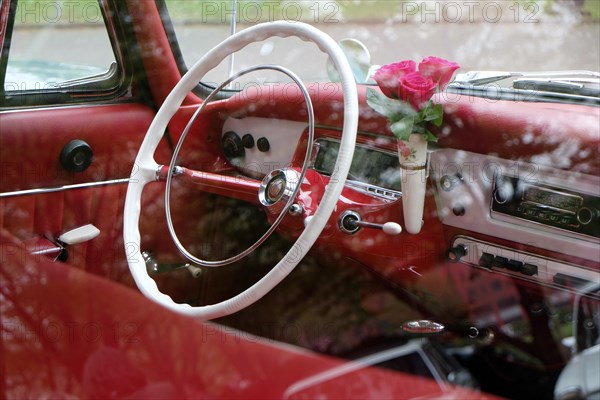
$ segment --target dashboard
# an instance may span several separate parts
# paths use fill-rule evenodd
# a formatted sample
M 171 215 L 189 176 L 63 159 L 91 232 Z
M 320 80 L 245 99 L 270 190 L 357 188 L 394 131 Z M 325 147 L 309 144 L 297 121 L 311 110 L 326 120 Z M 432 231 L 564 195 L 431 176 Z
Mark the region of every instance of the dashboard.
M 274 170 L 292 165 L 298 142 L 306 132 L 307 124 L 303 123 L 273 119 L 251 117 L 242 119 L 229 118 L 225 123 L 221 137 L 221 147 L 228 162 L 245 175 L 257 179 L 261 179 Z M 372 144 L 357 144 L 347 180 L 347 186 L 385 200 L 397 200 L 401 198 L 401 184 L 399 162 L 396 153 L 385 148 L 372 145 Z M 333 172 L 340 144 L 339 139 L 322 133 L 329 131 L 317 128 L 317 137 L 314 142 L 309 167 L 326 176 L 330 176 Z
M 429 150 L 429 184 L 433 190 L 436 222 L 441 223 L 445 230 L 456 232 L 449 237 L 448 258 L 473 267 L 544 285 L 572 289 L 594 282 L 600 282 L 600 192 L 600 180 L 597 176 L 570 172 L 526 162 L 509 160 L 467 151 L 446 148 Z M 241 119 L 227 119 L 222 132 L 222 147 L 228 162 L 246 176 L 259 179 L 274 169 L 291 165 L 307 128 L 305 123 L 252 117 Z M 346 187 L 367 194 L 385 202 L 392 203 L 402 198 L 402 191 L 398 159 L 390 144 L 391 140 L 365 134 L 357 144 Z M 318 128 L 309 167 L 323 175 L 330 176 L 333 171 L 340 141 L 326 128 Z M 435 222 L 426 218 L 426 225 Z M 581 262 L 566 262 L 570 258 Z
M 395 200 L 401 197 L 401 186 L 400 167 L 397 154 L 365 145 L 357 144 L 347 179 L 348 185 L 374 195 Z M 311 165 L 317 172 L 330 176 L 333 172 L 340 144 L 336 139 L 320 138 L 315 142 L 314 161 Z

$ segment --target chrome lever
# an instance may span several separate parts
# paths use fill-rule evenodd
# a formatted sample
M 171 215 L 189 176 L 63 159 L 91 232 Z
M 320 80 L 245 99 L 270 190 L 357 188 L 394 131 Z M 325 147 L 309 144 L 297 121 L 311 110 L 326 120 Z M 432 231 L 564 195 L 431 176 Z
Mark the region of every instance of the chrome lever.
M 385 234 L 394 236 L 400 234 L 402 231 L 402 227 L 397 223 L 391 221 L 381 224 L 373 223 L 362 221 L 360 215 L 356 212 L 347 210 L 339 217 L 338 226 L 342 232 L 351 234 L 355 233 L 361 228 L 377 229 L 382 230 Z

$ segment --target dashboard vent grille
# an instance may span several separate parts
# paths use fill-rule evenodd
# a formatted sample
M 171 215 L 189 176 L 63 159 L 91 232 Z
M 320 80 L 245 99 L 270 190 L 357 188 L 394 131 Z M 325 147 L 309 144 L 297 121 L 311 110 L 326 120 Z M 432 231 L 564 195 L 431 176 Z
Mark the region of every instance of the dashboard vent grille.
M 362 189 L 368 193 L 381 197 L 388 199 L 395 200 L 400 199 L 401 197 L 401 193 L 394 191 L 372 186 L 362 186 L 362 185 L 358 188 Z

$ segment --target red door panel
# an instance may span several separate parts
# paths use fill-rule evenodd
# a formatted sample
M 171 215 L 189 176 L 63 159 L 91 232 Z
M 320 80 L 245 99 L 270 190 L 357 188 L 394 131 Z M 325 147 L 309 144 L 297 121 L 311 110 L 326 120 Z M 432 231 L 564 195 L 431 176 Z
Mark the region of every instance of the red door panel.
M 154 116 L 154 110 L 147 106 L 139 104 L 117 104 L 113 105 L 35 109 L 24 111 L 3 112 L 0 139 L 1 172 L 0 187 L 0 226 L 24 242 L 37 238 L 55 240 L 64 232 L 91 223 L 100 230 L 100 235 L 88 242 L 69 246 L 68 264 L 120 281 L 129 281 L 122 236 L 123 207 L 127 186 L 126 180 L 132 172 L 135 158 L 142 140 Z M 64 145 L 75 139 L 85 140 L 93 150 L 93 161 L 88 169 L 80 173 L 68 172 L 61 165 L 59 156 Z M 165 163 L 169 160 L 169 151 L 166 145 L 160 147 L 156 154 L 158 161 Z M 149 201 L 163 201 L 157 192 L 147 197 Z M 153 216 L 146 216 L 146 220 L 154 220 Z
M 101 106 L 53 108 L 36 110 L 3 112 L 1 116 L 2 122 L 0 156 L 2 167 L 2 175 L 0 181 L 0 193 L 35 188 L 45 188 L 87 182 L 96 182 L 129 177 L 132 170 L 134 160 L 142 140 L 154 116 L 154 110 L 144 105 L 136 104 L 120 104 Z M 86 171 L 79 173 L 68 172 L 61 165 L 59 159 L 61 151 L 66 144 L 75 139 L 83 140 L 90 145 L 94 154 L 92 163 Z M 157 155 L 165 154 L 165 147 Z

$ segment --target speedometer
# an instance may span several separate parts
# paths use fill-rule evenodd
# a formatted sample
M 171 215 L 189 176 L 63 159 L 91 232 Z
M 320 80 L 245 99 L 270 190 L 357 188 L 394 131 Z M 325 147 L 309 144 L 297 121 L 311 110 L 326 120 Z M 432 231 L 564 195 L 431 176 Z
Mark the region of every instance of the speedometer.
M 347 179 L 352 183 L 361 183 L 367 186 L 377 187 L 397 192 L 401 192 L 401 187 L 400 168 L 397 154 L 374 148 L 361 145 L 356 145 L 354 155 L 349 174 Z M 329 176 L 332 174 L 340 145 L 339 142 L 332 139 L 317 139 L 318 148 L 313 167 L 316 171 Z

